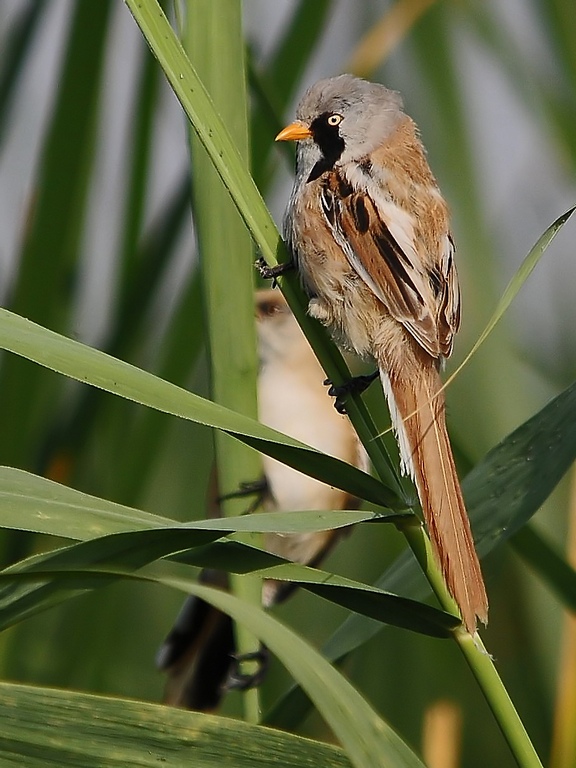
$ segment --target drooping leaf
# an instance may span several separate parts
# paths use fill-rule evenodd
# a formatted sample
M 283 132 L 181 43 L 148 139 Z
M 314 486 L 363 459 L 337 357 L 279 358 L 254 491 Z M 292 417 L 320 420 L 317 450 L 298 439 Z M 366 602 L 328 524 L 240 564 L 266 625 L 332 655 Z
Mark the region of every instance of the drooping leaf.
M 379 768 L 384 764 L 393 767 L 422 768 L 422 763 L 393 730 L 376 713 L 343 676 L 327 663 L 318 652 L 296 634 L 259 608 L 239 600 L 229 593 L 192 583 L 188 580 L 165 577 L 162 583 L 195 595 L 230 615 L 236 620 L 249 625 L 254 634 L 261 639 L 305 688 L 313 699 L 319 711 L 344 747 L 353 765 L 359 768 Z
M 77 540 L 88 540 L 117 533 L 139 530 L 167 528 L 178 525 L 173 520 L 92 496 L 27 472 L 8 467 L 0 467 L 0 527 L 37 532 Z M 263 532 L 300 533 L 328 530 L 370 519 L 385 519 L 394 520 L 403 516 L 398 514 L 381 515 L 368 511 L 335 510 L 331 511 L 316 510 L 312 511 L 286 511 L 243 515 L 235 518 L 198 520 L 179 525 L 184 529 Z
M 0 741 L 0 761 L 3 765 L 27 768 L 151 768 L 181 768 L 186 765 L 202 768 L 211 768 L 228 763 L 238 768 L 307 768 L 311 763 L 336 768 L 350 768 L 351 764 L 341 748 L 236 720 L 195 713 L 150 703 L 2 682 L 0 686 L 0 714 L 3 724 L 3 737 Z
M 158 410 L 223 430 L 258 450 L 328 483 L 374 503 L 398 509 L 405 506 L 395 493 L 367 474 L 335 458 L 322 454 L 247 417 L 184 390 L 149 373 L 103 353 L 41 327 L 2 308 L 0 312 L 0 347 L 27 358 L 59 373 Z
M 457 618 L 429 606 L 355 582 L 349 579 L 291 563 L 277 556 L 237 542 L 210 543 L 232 532 L 275 532 L 283 534 L 305 533 L 336 528 L 374 518 L 373 513 L 340 511 L 279 512 L 197 521 L 175 527 L 169 521 L 160 519 L 164 526 L 158 527 L 158 519 L 152 518 L 153 527 L 145 530 L 131 530 L 104 536 L 28 558 L 0 572 L 4 584 L 0 589 L 0 627 L 5 627 L 81 592 L 110 582 L 114 575 L 130 574 L 157 559 L 173 555 L 181 561 L 203 567 L 224 569 L 229 572 L 293 582 L 326 599 L 381 621 L 436 637 L 448 637 L 459 622 Z M 41 516 L 52 523 L 52 509 L 60 506 L 51 499 L 48 504 L 40 503 Z M 88 509 L 106 525 L 109 513 L 97 515 L 89 501 Z M 57 518 L 55 528 L 66 530 L 61 518 Z M 77 513 L 79 506 L 70 504 L 71 514 Z M 59 495 L 74 498 L 75 491 Z M 120 513 L 116 513 L 112 522 L 116 525 Z M 383 520 L 394 520 L 396 516 L 383 516 Z

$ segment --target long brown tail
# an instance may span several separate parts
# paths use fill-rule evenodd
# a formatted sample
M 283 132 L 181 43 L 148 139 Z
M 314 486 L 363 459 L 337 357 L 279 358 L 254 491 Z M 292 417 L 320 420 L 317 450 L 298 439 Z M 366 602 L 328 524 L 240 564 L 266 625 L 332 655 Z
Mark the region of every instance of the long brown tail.
M 446 428 L 444 395 L 440 392 L 441 382 L 436 366 L 436 361 L 423 351 L 415 353 L 419 359 L 404 362 L 400 370 L 380 369 L 383 387 L 388 400 L 405 470 L 415 481 L 432 544 L 449 590 L 459 607 L 465 627 L 472 635 L 475 631 L 477 617 L 482 623 L 487 623 L 488 603 L 480 566 L 473 540 Z

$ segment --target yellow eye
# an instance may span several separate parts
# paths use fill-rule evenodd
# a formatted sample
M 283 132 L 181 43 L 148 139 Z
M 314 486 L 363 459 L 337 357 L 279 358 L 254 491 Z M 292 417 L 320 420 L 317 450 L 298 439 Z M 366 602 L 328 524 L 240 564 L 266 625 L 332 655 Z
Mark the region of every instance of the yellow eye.
M 341 115 L 334 113 L 335 114 L 331 114 L 327 119 L 327 124 L 333 127 L 334 127 L 339 125 L 343 119 Z

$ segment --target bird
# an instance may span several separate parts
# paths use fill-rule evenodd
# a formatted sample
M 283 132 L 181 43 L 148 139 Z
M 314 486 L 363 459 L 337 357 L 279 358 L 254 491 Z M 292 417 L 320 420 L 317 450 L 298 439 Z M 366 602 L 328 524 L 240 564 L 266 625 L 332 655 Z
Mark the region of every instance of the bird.
M 291 436 L 368 472 L 368 457 L 349 421 L 336 413 L 325 393 L 324 382 L 325 375 L 281 293 L 270 288 L 256 292 L 255 309 L 260 364 L 257 385 L 259 420 L 268 426 Z M 168 674 L 164 695 L 164 703 L 200 711 L 216 711 L 227 688 L 239 687 L 234 660 L 235 647 L 232 620 L 199 598 L 191 597 L 186 600 L 174 625 L 157 654 L 157 666 Z M 268 511 L 357 509 L 359 500 L 342 490 L 327 485 L 263 454 L 264 485 L 261 508 Z M 342 536 L 343 529 L 284 535 L 269 533 L 264 536 L 264 548 L 272 553 L 301 564 L 317 566 Z M 268 579 L 263 582 L 262 603 L 267 609 L 285 600 L 295 589 L 291 583 Z M 200 576 L 200 582 L 227 589 L 226 573 L 206 569 Z M 255 682 L 261 681 L 257 672 Z
M 404 112 L 401 94 L 380 84 L 346 74 L 317 81 L 305 93 L 296 109 L 296 119 L 276 136 L 276 140 L 297 142 L 295 179 L 284 219 L 284 239 L 309 300 L 308 313 L 329 328 L 337 343 L 363 357 L 375 359 L 400 451 L 402 472 L 414 480 L 433 549 L 449 591 L 459 609 L 465 629 L 474 635 L 478 621 L 488 622 L 488 600 L 446 428 L 445 403 L 440 373 L 444 360 L 449 357 L 460 322 L 460 293 L 447 205 L 432 172 L 415 122 Z

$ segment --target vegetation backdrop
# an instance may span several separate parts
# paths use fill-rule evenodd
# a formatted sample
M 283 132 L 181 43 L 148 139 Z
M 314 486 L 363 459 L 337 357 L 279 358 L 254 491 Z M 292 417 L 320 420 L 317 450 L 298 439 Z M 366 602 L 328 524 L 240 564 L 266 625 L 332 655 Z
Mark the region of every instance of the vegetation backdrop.
M 161 699 L 162 683 L 153 658 L 202 562 L 198 547 L 234 570 L 232 557 L 210 543 L 223 532 L 174 528 L 169 523 L 202 519 L 212 464 L 217 460 L 223 492 L 259 472 L 257 447 L 364 493 L 366 520 L 383 508 L 399 512 L 402 491 L 381 449 L 370 443 L 380 479 L 372 483 L 289 445 L 254 425 L 256 356 L 252 321 L 254 243 L 273 262 L 277 235 L 245 173 L 249 170 L 278 223 L 287 198 L 294 157 L 272 144 L 302 91 L 317 78 L 349 70 L 399 89 L 420 127 L 434 171 L 452 209 L 463 295 L 463 325 L 447 375 L 456 369 L 489 321 L 510 278 L 518 299 L 447 390 L 449 426 L 482 554 L 491 604 L 490 625 L 481 635 L 542 763 L 559 768 L 576 762 L 575 644 L 569 613 L 576 604 L 575 494 L 566 475 L 576 455 L 574 222 L 567 222 L 526 286 L 523 282 L 576 197 L 576 14 L 572 0 L 344 2 L 193 0 L 162 4 L 176 36 L 168 36 L 155 1 L 16 0 L 0 10 L 0 294 L 2 298 L 0 382 L 0 516 L 3 575 L 0 591 L 0 671 L 0 699 L 7 734 L 0 742 L 2 759 L 16 765 L 207 765 L 233 754 L 234 765 L 302 764 L 407 765 L 470 766 L 539 765 L 503 695 L 489 657 L 432 634 L 453 636 L 449 615 L 353 598 L 369 618 L 348 612 L 342 579 L 337 595 L 303 590 L 273 614 L 342 667 L 357 692 L 323 666 L 311 649 L 257 612 L 258 577 L 234 578 L 234 592 L 242 602 L 225 604 L 267 639 L 285 664 L 275 663 L 259 696 L 229 696 L 222 714 L 246 718 L 252 726 L 148 707 Z M 407 544 L 394 525 L 359 524 L 324 566 L 324 570 L 364 584 L 384 584 L 395 593 L 422 600 L 428 588 L 413 560 L 395 561 Z M 387 428 L 386 409 L 376 391 L 366 398 L 372 417 L 356 402 L 350 412 L 365 438 Z M 333 377 L 344 376 L 341 359 L 309 321 L 306 327 Z M 242 545 L 256 544 L 264 523 L 233 522 Z M 220 121 L 189 72 L 177 38 L 213 98 Z M 259 720 L 317 739 L 306 743 L 253 725 Z M 323 719 L 291 691 L 293 676 L 305 686 Z M 303 302 L 294 280 L 282 286 L 302 319 Z M 220 403 L 243 417 L 191 397 L 166 382 Z M 162 559 L 191 546 L 188 563 Z M 294 521 L 297 530 L 320 525 L 316 517 Z M 191 132 L 168 80 L 196 126 Z M 225 514 L 241 516 L 244 504 L 235 500 Z M 134 699 L 85 698 L 71 691 Z M 287 570 L 288 577 L 303 581 L 311 574 Z M 346 751 L 322 746 L 320 740 L 341 744 Z M 381 723 L 400 733 L 406 748 Z

